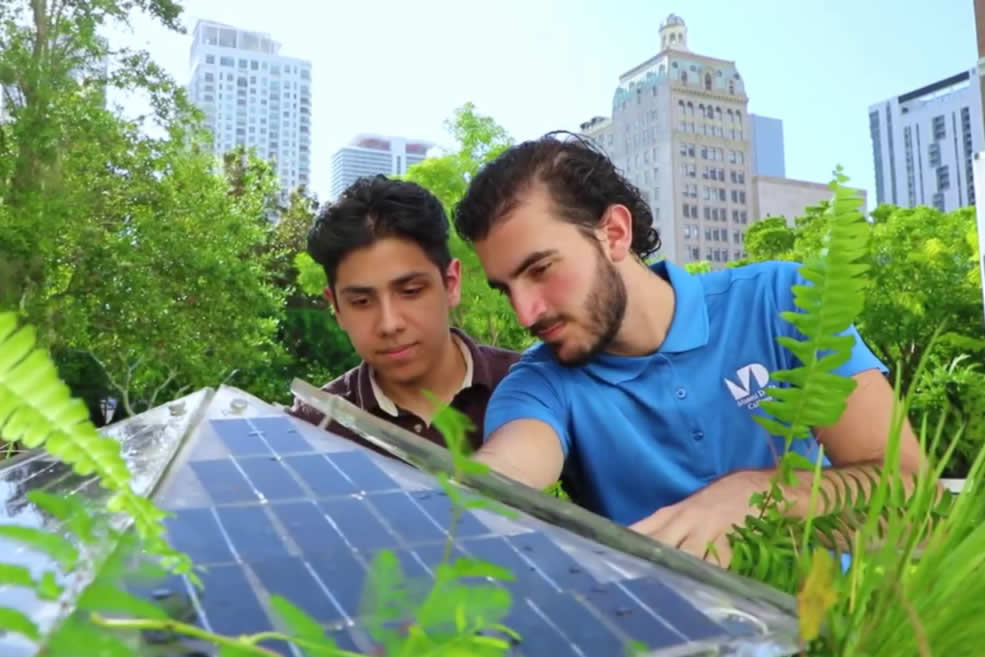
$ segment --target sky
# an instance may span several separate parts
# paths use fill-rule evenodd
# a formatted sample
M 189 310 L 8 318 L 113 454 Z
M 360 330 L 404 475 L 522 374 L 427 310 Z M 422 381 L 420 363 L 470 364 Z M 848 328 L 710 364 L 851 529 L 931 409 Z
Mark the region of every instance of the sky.
M 191 32 L 197 19 L 209 19 L 268 33 L 283 44 L 281 53 L 312 61 L 312 188 L 323 200 L 329 196 L 331 154 L 359 132 L 373 132 L 450 143 L 444 124 L 458 106 L 472 101 L 479 112 L 492 117 L 519 141 L 556 129 L 577 130 L 580 123 L 596 115 L 608 115 L 619 75 L 658 53 L 660 23 L 671 12 L 683 17 L 688 27 L 688 47 L 694 52 L 736 62 L 749 98 L 748 112 L 783 119 L 787 178 L 828 183 L 837 164 L 843 165 L 852 185 L 867 189 L 870 209 L 876 201 L 868 118 L 868 106 L 976 66 L 973 0 L 942 0 L 931 9 L 926 0 L 742 0 L 691 0 L 687 2 L 612 0 L 606 4 L 584 0 L 506 0 L 478 3 L 449 0 L 382 1 L 292 0 L 184 0 L 186 35 L 174 33 L 138 16 L 128 33 L 116 38 L 146 50 L 181 83 L 187 82 Z

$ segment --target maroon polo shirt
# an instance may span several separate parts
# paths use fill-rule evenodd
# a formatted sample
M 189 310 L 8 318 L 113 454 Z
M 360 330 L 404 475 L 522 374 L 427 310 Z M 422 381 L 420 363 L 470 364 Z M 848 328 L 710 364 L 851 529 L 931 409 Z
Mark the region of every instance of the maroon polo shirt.
M 450 405 L 470 418 L 475 428 L 466 438 L 474 451 L 482 445 L 482 430 L 485 411 L 493 390 L 506 375 L 511 365 L 519 360 L 522 355 L 518 352 L 477 344 L 461 330 L 452 327 L 452 332 L 460 339 L 471 355 L 472 361 L 472 383 L 456 394 Z M 396 417 L 380 406 L 374 393 L 370 367 L 364 362 L 322 387 L 325 391 L 342 396 L 348 401 L 380 418 L 420 435 L 441 446 L 447 446 L 438 430 L 410 411 L 398 407 Z M 324 415 L 316 409 L 296 399 L 293 407 L 285 410 L 290 414 L 317 426 L 324 419 Z M 389 454 L 353 432 L 335 422 L 330 422 L 326 429 L 385 455 Z

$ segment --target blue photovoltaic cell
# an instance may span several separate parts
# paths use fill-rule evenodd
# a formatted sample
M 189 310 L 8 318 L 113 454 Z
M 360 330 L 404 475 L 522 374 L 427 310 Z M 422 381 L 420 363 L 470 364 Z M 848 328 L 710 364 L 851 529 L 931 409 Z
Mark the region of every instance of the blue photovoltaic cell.
M 624 591 L 614 584 L 606 583 L 584 593 L 585 598 L 605 617 L 635 640 L 642 642 L 650 649 L 659 649 L 682 643 L 683 637 L 642 608 Z
M 311 500 L 285 503 L 275 503 L 271 505 L 271 509 L 290 537 L 303 553 L 332 551 L 346 548 L 345 542 L 335 529 L 327 520 L 323 512 Z
M 349 451 L 332 453 L 327 456 L 348 478 L 352 480 L 358 489 L 369 492 L 383 490 L 399 489 L 398 485 L 378 466 L 374 462 L 365 451 L 355 449 Z
M 702 613 L 692 604 L 660 581 L 654 578 L 623 580 L 622 585 L 675 629 L 691 640 L 704 640 L 724 636 L 725 630 Z
M 501 582 L 503 586 L 516 595 L 536 597 L 553 594 L 556 590 L 531 563 L 523 559 L 519 553 L 511 547 L 505 539 L 500 537 L 462 540 L 463 547 L 476 558 L 502 567 L 511 571 L 515 577 L 514 581 Z
M 328 515 L 345 538 L 356 548 L 366 550 L 383 547 L 396 548 L 399 541 L 380 523 L 365 500 L 353 498 L 341 498 L 332 500 L 324 500 L 319 502 L 321 507 Z
M 238 458 L 238 463 L 256 489 L 268 499 L 274 500 L 283 499 L 298 499 L 306 496 L 299 484 L 293 479 L 291 474 L 278 460 L 267 457 Z
M 167 529 L 170 542 L 175 549 L 187 553 L 196 564 L 207 564 L 233 561 L 233 557 L 216 519 L 210 509 L 196 508 L 174 510 L 175 517 L 166 518 L 164 522 Z
M 263 558 L 284 556 L 288 554 L 285 546 L 263 509 L 258 506 L 248 506 L 246 507 L 221 507 L 216 509 L 220 520 L 234 548 L 241 558 L 247 561 Z
M 285 456 L 283 460 L 288 467 L 294 470 L 317 497 L 325 497 L 345 495 L 357 492 L 356 486 L 327 460 L 323 454 L 302 454 Z
M 435 522 L 416 505 L 407 494 L 402 492 L 382 493 L 370 496 L 370 501 L 386 520 L 393 529 L 408 542 L 413 543 L 432 541 L 439 541 L 447 539 L 447 534 L 435 524 Z
M 586 655 L 615 657 L 627 654 L 624 643 L 581 603 L 569 594 L 556 594 L 539 598 L 533 601 L 541 612 L 573 643 Z
M 440 544 L 432 544 L 416 546 L 412 549 L 430 570 L 434 571 L 443 560 L 446 544 L 441 542 Z M 448 561 L 453 561 L 457 559 L 470 556 L 460 549 L 457 545 L 452 548 Z
M 563 590 L 583 591 L 591 588 L 597 584 L 596 580 L 568 554 L 562 550 L 545 535 L 539 532 L 531 532 L 508 537 L 510 542 L 529 559 L 535 563 L 539 568 Z
M 295 452 L 310 452 L 313 448 L 301 435 L 292 421 L 286 417 L 257 417 L 250 420 L 254 426 L 262 433 L 268 445 L 278 454 L 285 454 Z
M 284 557 L 251 562 L 250 567 L 268 592 L 285 598 L 300 608 L 316 621 L 324 622 L 341 617 L 340 613 L 324 589 L 313 577 L 302 561 L 296 557 Z
M 254 633 L 272 629 L 270 621 L 262 609 L 240 565 L 211 566 L 207 571 L 200 574 L 203 589 L 198 591 L 199 601 L 214 632 L 233 635 Z
M 511 654 L 524 657 L 539 657 L 543 656 L 558 657 L 581 657 L 574 649 L 569 641 L 548 624 L 528 606 L 520 602 L 515 602 L 509 613 L 503 620 L 503 624 L 521 636 L 520 641 L 516 642 Z
M 428 490 L 424 491 L 414 491 L 410 493 L 417 503 L 442 527 L 449 527 L 452 517 L 452 506 L 450 500 L 443 490 Z M 458 523 L 454 529 L 455 538 L 460 538 L 488 534 L 490 530 L 474 515 L 468 511 L 460 515 Z
M 306 556 L 307 561 L 312 568 L 331 593 L 337 603 L 349 618 L 358 617 L 366 578 L 366 571 L 357 559 L 347 550 L 340 550 L 332 553 L 319 553 Z
M 241 502 L 252 502 L 258 499 L 256 493 L 232 461 L 209 460 L 211 461 L 194 461 L 189 464 L 205 489 L 216 504 L 225 504 Z
M 232 454 L 239 456 L 248 455 L 271 455 L 270 449 L 258 433 L 252 430 L 246 419 L 213 419 L 211 423 L 217 434 Z

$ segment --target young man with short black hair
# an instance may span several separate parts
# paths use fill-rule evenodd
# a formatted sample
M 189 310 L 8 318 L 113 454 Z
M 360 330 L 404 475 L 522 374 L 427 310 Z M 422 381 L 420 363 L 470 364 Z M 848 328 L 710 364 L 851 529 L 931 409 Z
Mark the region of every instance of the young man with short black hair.
M 439 199 L 416 183 L 389 179 L 381 175 L 357 180 L 335 202 L 322 208 L 308 235 L 308 252 L 325 270 L 328 283 L 325 292 L 340 326 L 346 333 L 363 363 L 323 386 L 327 390 L 384 419 L 442 445 L 446 444 L 431 423 L 434 410 L 425 390 L 469 417 L 477 429 L 468 438 L 474 449 L 481 445 L 481 428 L 486 407 L 493 390 L 519 356 L 517 352 L 476 344 L 466 333 L 449 325 L 449 311 L 459 303 L 462 264 L 451 256 L 448 244 L 449 222 Z M 325 416 L 297 400 L 290 413 L 317 425 Z M 335 422 L 326 428 L 380 452 L 386 453 Z

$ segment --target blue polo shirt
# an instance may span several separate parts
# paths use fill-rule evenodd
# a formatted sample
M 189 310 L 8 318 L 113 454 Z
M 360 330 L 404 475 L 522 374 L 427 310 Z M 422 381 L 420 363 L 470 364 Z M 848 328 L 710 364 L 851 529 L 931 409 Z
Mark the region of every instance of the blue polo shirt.
M 654 354 L 632 357 L 603 354 L 581 368 L 568 368 L 557 363 L 550 348 L 540 343 L 530 348 L 495 389 L 485 415 L 484 436 L 515 419 L 539 419 L 555 430 L 565 456 L 564 479 L 581 504 L 620 524 L 632 524 L 662 507 L 680 501 L 724 475 L 739 469 L 774 467 L 784 447 L 783 438 L 772 436 L 753 419 L 768 386 L 786 385 L 771 380 L 771 373 L 800 365 L 791 352 L 777 343 L 778 336 L 804 337 L 779 314 L 795 310 L 792 286 L 809 283 L 798 272 L 798 263 L 769 262 L 695 275 L 663 260 L 651 267 L 675 289 L 675 312 L 665 340 Z M 857 338 L 850 360 L 835 371 L 850 376 L 867 369 L 887 370 L 851 327 L 848 332 Z M 794 444 L 795 450 L 810 457 L 818 448 L 813 438 Z

